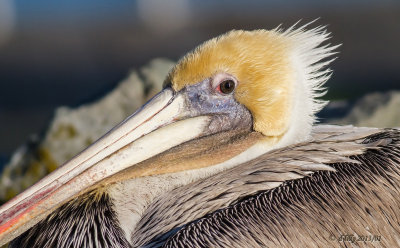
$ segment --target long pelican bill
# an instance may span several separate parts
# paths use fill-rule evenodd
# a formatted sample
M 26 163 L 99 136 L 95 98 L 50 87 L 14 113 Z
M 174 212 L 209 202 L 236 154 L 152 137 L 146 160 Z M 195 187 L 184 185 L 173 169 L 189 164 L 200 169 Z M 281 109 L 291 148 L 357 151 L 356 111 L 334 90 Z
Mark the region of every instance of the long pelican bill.
M 174 92 L 169 86 L 154 97 L 138 111 L 114 128 L 89 147 L 55 171 L 1 207 L 0 212 L 0 245 L 5 244 L 27 230 L 61 205 L 69 200 L 82 194 L 99 185 L 103 181 L 117 173 L 129 168 L 130 178 L 156 175 L 165 173 L 159 167 L 153 168 L 150 163 L 145 164 L 141 162 L 187 141 L 209 134 L 208 127 L 212 119 L 211 115 L 193 114 L 188 106 L 185 94 Z M 179 168 L 169 168 L 170 172 Z
M 166 87 L 143 107 L 66 164 L 0 208 L 0 246 L 12 240 L 11 247 L 25 248 L 40 247 L 191 247 L 272 247 L 281 246 L 311 247 L 339 246 L 337 237 L 344 233 L 372 234 L 379 237 L 374 244 L 383 247 L 399 247 L 400 228 L 398 224 L 400 200 L 398 188 L 400 184 L 400 135 L 398 130 L 329 126 L 313 126 L 315 115 L 326 103 L 318 98 L 325 93 L 324 84 L 331 74 L 331 70 L 326 67 L 338 46 L 324 45 L 330 35 L 323 26 L 306 30 L 307 25 L 283 29 L 246 31 L 234 30 L 205 42 L 182 58 L 171 70 L 165 80 Z

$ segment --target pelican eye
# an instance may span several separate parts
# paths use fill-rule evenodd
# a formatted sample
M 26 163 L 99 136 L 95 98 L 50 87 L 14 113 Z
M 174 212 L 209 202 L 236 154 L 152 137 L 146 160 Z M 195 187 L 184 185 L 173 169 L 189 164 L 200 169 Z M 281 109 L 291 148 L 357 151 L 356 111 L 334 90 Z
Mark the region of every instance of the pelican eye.
M 221 93 L 225 94 L 229 94 L 232 93 L 235 88 L 235 82 L 233 80 L 229 79 L 227 80 L 225 80 L 219 84 L 218 89 Z

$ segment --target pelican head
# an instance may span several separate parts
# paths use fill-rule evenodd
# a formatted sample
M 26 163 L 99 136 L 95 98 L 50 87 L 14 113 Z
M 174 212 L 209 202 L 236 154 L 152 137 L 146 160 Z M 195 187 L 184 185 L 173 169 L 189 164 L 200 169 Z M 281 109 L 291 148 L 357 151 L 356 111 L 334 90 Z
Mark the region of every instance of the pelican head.
M 63 205 L 81 199 L 89 204 L 95 198 L 105 194 L 111 198 L 118 222 L 128 242 L 142 214 L 155 198 L 163 193 L 250 160 L 270 150 L 305 140 L 309 137 L 312 125 L 315 120 L 314 113 L 322 108 L 324 102 L 315 98 L 323 94 L 322 84 L 330 77 L 330 70 L 325 68 L 336 46 L 320 45 L 330 37 L 321 26 L 307 31 L 303 27 L 298 28 L 248 31 L 235 30 L 205 42 L 182 58 L 166 77 L 163 90 L 132 115 L 115 127 L 93 144 L 55 171 L 1 207 L 0 212 L 0 245 L 12 240 L 48 216 Z

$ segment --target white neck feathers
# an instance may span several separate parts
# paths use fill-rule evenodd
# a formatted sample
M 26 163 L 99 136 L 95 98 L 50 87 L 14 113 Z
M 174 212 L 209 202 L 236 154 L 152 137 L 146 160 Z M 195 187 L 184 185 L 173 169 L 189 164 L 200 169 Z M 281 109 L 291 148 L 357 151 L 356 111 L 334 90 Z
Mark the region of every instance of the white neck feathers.
M 331 46 L 330 44 L 322 45 L 325 41 L 329 39 L 330 34 L 326 31 L 324 26 L 317 27 L 309 30 L 303 29 L 311 23 L 298 28 L 292 27 L 284 31 L 280 30 L 279 27 L 275 30 L 292 43 L 290 55 L 291 54 L 292 67 L 294 70 L 294 75 L 293 86 L 294 88 L 292 113 L 289 128 L 281 140 L 274 148 L 282 147 L 307 140 L 310 135 L 312 127 L 316 120 L 315 114 L 325 106 L 328 102 L 317 98 L 324 95 L 326 91 L 324 84 L 330 78 L 332 71 L 327 66 L 336 58 L 328 58 L 337 53 L 334 50 L 341 45 Z

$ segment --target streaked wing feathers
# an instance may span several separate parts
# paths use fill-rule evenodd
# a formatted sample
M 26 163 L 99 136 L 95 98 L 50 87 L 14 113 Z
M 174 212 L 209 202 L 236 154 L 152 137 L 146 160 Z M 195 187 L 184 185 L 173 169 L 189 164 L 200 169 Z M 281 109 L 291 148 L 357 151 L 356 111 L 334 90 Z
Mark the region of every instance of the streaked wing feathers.
M 239 247 L 246 244 L 250 247 L 276 246 L 293 242 L 300 245 L 310 245 L 313 241 L 315 246 L 324 244 L 331 235 L 338 235 L 343 232 L 365 231 L 366 225 L 372 221 L 381 221 L 381 225 L 389 225 L 389 229 L 399 235 L 400 227 L 391 225 L 383 220 L 379 210 L 395 206 L 399 209 L 400 194 L 395 186 L 400 184 L 400 140 L 399 130 L 381 130 L 383 129 L 328 126 L 316 126 L 313 132 L 313 141 L 294 145 L 270 152 L 252 161 L 211 177 L 176 189 L 160 197 L 146 213 L 133 237 L 140 237 L 133 240 L 138 246 L 152 247 L 162 246 L 167 239 L 166 247 Z M 383 191 L 382 194 L 387 194 L 386 202 L 376 205 L 369 203 L 377 200 L 371 192 L 362 199 L 367 189 Z M 339 226 L 347 223 L 340 215 L 348 215 L 354 212 L 355 218 L 364 219 L 358 225 Z M 325 225 L 322 221 L 323 217 L 330 223 Z M 373 211 L 375 215 L 369 215 L 367 211 Z M 394 234 L 389 230 L 387 235 Z M 390 216 L 397 216 L 397 212 Z M 332 214 L 337 217 L 328 217 Z M 378 186 L 376 182 L 383 183 Z

